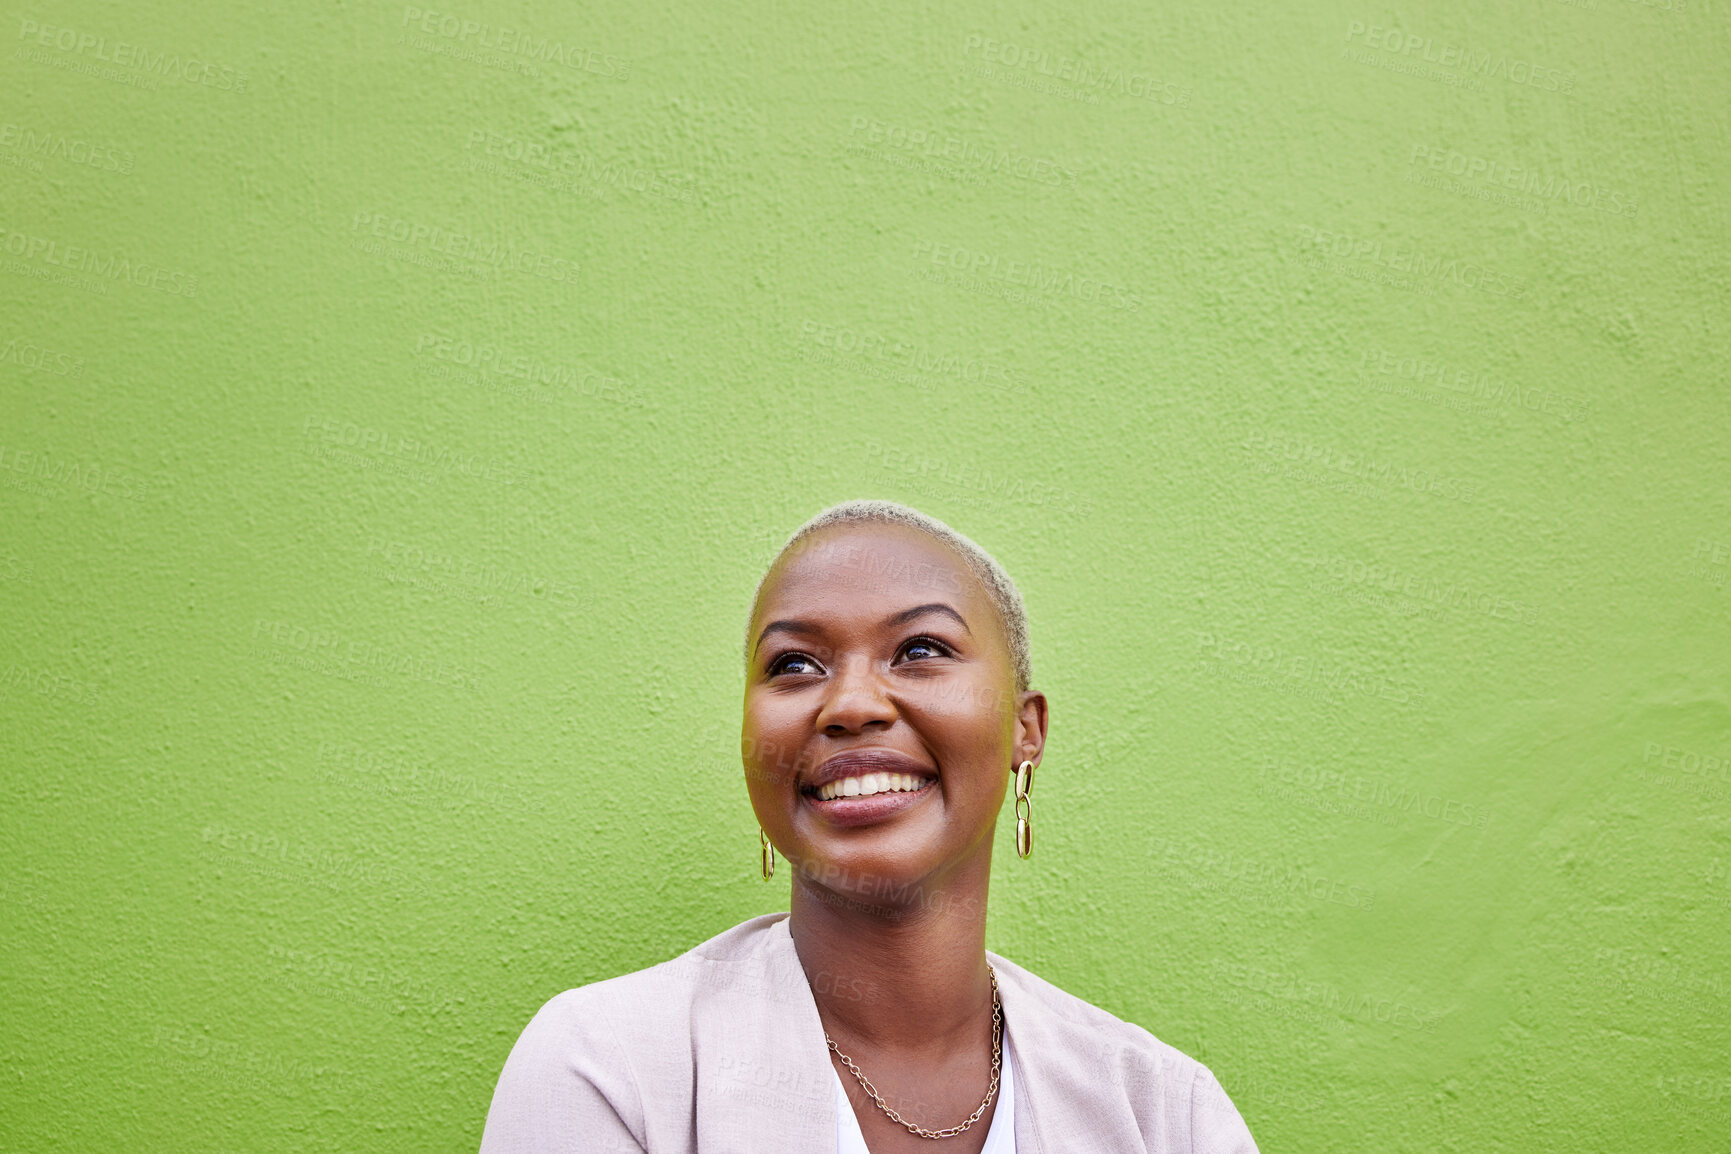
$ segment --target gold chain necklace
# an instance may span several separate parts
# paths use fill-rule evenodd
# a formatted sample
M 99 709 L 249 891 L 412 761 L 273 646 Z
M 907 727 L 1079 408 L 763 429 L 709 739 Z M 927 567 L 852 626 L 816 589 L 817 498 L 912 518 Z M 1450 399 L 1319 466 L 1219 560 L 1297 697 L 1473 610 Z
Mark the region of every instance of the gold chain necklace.
M 956 1136 L 968 1130 L 982 1115 L 992 1102 L 998 1090 L 1002 1056 L 1002 1011 L 994 970 L 988 965 L 993 997 L 993 1052 L 990 1083 L 984 1100 L 967 1119 L 958 1125 L 935 1131 L 910 1123 L 889 1107 L 881 1095 L 862 1072 L 852 1058 L 842 1052 L 826 1030 L 825 1037 L 828 1046 L 847 1067 L 883 1113 L 914 1135 L 930 1139 L 940 1139 Z

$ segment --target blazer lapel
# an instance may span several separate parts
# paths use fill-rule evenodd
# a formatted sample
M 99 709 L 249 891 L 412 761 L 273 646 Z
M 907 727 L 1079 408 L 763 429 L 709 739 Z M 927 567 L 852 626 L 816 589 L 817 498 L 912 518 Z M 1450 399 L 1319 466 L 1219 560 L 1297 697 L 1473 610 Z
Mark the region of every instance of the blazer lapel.
M 988 958 L 997 973 L 1008 1044 L 1016 1064 L 1015 1131 L 1018 1154 L 1056 1154 L 1077 1150 L 1127 1152 L 1143 1151 L 1146 1143 L 1131 1112 L 1101 1110 L 1104 1089 L 1119 1080 L 1112 1063 L 1117 1049 L 1054 1014 L 1022 968 L 988 950 Z
M 762 936 L 763 948 L 734 959 L 713 961 L 703 998 L 707 1005 L 694 1024 L 694 1044 L 697 1071 L 696 1148 L 699 1154 L 808 1154 L 835 1150 L 836 1122 L 833 1077 L 820 1019 L 784 918 Z

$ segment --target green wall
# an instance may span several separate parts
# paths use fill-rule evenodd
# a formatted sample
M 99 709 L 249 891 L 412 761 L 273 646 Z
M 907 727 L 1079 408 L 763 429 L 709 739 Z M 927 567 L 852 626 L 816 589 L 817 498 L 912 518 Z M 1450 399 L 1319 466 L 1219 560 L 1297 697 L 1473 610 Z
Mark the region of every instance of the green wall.
M 1028 863 L 1001 837 L 989 945 L 1211 1064 L 1268 1151 L 1719 1150 L 1731 1118 L 1731 703 L 1728 692 L 1731 40 L 1725 4 L 1691 0 L 1307 6 L 1301 13 L 1127 4 L 773 7 L 548 3 L 204 5 L 57 1 L 15 9 L 0 31 L 0 537 L 4 1147 L 34 1150 L 463 1150 L 475 1147 L 498 1069 L 529 1015 L 556 991 L 660 961 L 788 896 L 763 882 L 737 757 L 741 617 L 759 570 L 786 531 L 830 501 L 872 495 L 913 502 L 992 548 L 1025 590 L 1053 723 Z

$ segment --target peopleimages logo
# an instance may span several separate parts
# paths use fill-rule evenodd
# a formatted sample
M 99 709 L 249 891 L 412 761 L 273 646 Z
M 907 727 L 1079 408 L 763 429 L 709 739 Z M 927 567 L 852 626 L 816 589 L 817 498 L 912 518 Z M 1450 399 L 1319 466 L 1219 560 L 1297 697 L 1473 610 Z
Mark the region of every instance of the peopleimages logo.
M 1573 206 L 1593 209 L 1620 216 L 1633 216 L 1639 207 L 1636 198 L 1624 192 L 1587 181 L 1561 177 L 1532 168 L 1419 143 L 1413 146 L 1409 158 L 1408 182 L 1413 180 L 1413 170 L 1427 169 L 1453 177 L 1467 184 L 1482 183 L 1533 197 L 1544 203 L 1554 203 L 1559 199 Z
M 840 360 L 875 361 L 907 368 L 917 382 L 922 374 L 941 374 L 958 381 L 1004 390 L 1027 389 L 1031 384 L 1024 371 L 988 357 L 960 354 L 936 350 L 910 334 L 892 331 L 887 334 L 863 327 L 838 326 L 806 319 L 801 326 L 802 336 L 810 342 L 835 353 Z
M 1090 303 L 1103 302 L 1115 308 L 1133 311 L 1140 307 L 1141 297 L 1118 284 L 1071 271 L 1052 268 L 1037 262 L 1024 262 L 961 246 L 921 239 L 915 242 L 915 259 L 946 267 L 968 276 L 1018 285 L 1043 293 L 1071 297 Z
M 1029 156 L 1012 149 L 990 147 L 938 130 L 887 123 L 859 114 L 851 119 L 850 143 L 854 150 L 869 156 L 875 147 L 891 150 L 885 156 L 914 155 L 953 167 L 963 176 L 979 173 L 1002 174 L 1053 186 L 1066 186 L 1077 181 L 1076 171 L 1051 158 Z
M 90 493 L 99 492 L 135 501 L 143 501 L 151 496 L 151 481 L 97 462 L 81 463 L 51 454 L 45 450 L 22 450 L 9 446 L 0 446 L 0 472 L 13 472 L 49 486 L 76 486 Z M 43 495 L 62 495 L 50 488 Z
M 68 55 L 83 57 L 150 75 L 233 92 L 245 92 L 249 81 L 247 74 L 231 67 L 214 64 L 174 52 L 158 51 L 124 41 L 109 42 L 107 37 L 67 27 L 41 23 L 27 18 L 21 18 L 19 38 L 26 46 L 50 49 Z
M 1489 51 L 1482 52 L 1456 44 L 1438 42 L 1432 38 L 1355 20 L 1350 22 L 1346 38 L 1349 46 L 1360 45 L 1406 60 L 1415 60 L 1445 69 L 1459 69 L 1469 78 L 1497 79 L 1568 95 L 1574 92 L 1575 76 L 1525 59 L 1513 58 Z
M 82 376 L 85 360 L 70 353 L 47 348 L 24 338 L 8 337 L 0 348 L 0 364 L 11 364 L 17 366 L 26 373 L 44 372 L 57 376 Z
M 1558 393 L 1549 387 L 1526 386 L 1498 379 L 1485 371 L 1463 367 L 1427 357 L 1393 353 L 1385 349 L 1363 348 L 1356 371 L 1361 378 L 1370 375 L 1396 378 L 1413 384 L 1458 394 L 1485 403 L 1554 415 L 1565 421 L 1583 419 L 1589 411 L 1590 402 L 1578 395 Z
M 0 148 L 33 157 L 62 160 L 71 164 L 130 175 L 135 165 L 132 153 L 111 146 L 97 145 L 80 138 L 72 138 L 49 131 L 39 131 L 12 123 L 0 123 Z
M 1369 263 L 1408 275 L 1420 281 L 1450 281 L 1466 288 L 1518 299 L 1524 297 L 1527 287 L 1525 278 L 1515 277 L 1478 263 L 1421 250 L 1413 242 L 1398 240 L 1387 242 L 1299 224 L 1297 230 L 1306 255 Z
M 574 281 L 578 274 L 577 261 L 518 248 L 510 243 L 484 239 L 422 222 L 408 220 L 388 214 L 363 210 L 354 213 L 350 232 L 407 247 L 387 254 L 404 260 L 400 253 L 423 249 L 434 254 L 500 270 L 520 272 L 561 283 Z
M 526 30 L 503 27 L 413 6 L 405 6 L 402 21 L 402 27 L 429 36 L 436 36 L 465 46 L 546 63 L 556 63 L 571 69 L 624 80 L 630 73 L 630 63 L 622 58 L 597 52 L 544 37 L 537 37 Z
M 965 36 L 963 55 L 986 63 L 1024 71 L 1066 83 L 1086 92 L 1106 92 L 1168 105 L 1189 106 L 1191 88 L 1147 74 L 1102 66 L 1061 54 L 1055 57 L 1047 50 L 1001 41 L 976 33 Z
M 13 230 L 0 223 L 0 251 L 10 256 L 80 273 L 92 274 L 106 280 L 123 280 L 135 285 L 178 296 L 194 297 L 198 293 L 197 276 L 111 253 L 104 253 L 52 239 Z

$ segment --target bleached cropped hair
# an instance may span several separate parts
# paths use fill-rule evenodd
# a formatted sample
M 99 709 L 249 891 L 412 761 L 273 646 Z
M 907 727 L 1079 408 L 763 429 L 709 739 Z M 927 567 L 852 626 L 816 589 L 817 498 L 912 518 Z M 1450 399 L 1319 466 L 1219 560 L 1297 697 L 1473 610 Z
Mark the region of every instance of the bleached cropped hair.
M 895 502 L 879 500 L 854 500 L 831 506 L 804 523 L 789 537 L 760 579 L 750 607 L 753 616 L 768 574 L 785 555 L 814 533 L 836 525 L 889 524 L 911 527 L 951 547 L 963 560 L 982 586 L 1003 624 L 1013 660 L 1018 691 L 1027 691 L 1031 682 L 1031 655 L 1026 609 L 1018 589 L 1003 567 L 977 543 L 940 521 L 917 510 Z M 748 662 L 751 653 L 750 620 L 748 616 L 745 651 Z

